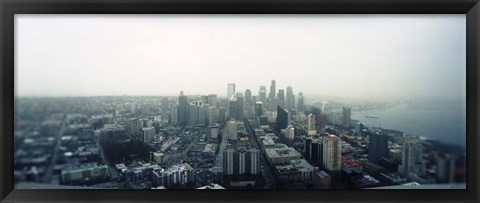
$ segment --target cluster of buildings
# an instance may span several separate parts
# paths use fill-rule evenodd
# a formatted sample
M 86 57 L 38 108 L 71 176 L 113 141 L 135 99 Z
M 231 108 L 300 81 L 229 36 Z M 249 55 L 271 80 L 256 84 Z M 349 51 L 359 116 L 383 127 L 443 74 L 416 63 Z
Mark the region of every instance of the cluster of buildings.
M 296 97 L 291 86 L 277 90 L 276 81 L 272 79 L 268 94 L 266 86 L 260 86 L 258 94 L 253 95 L 251 90 L 237 91 L 234 83 L 227 84 L 227 98 L 219 98 L 216 94 L 189 96 L 182 93 L 177 97 L 147 98 L 138 99 L 128 98 L 124 100 L 113 98 L 102 100 L 102 107 L 98 108 L 88 105 L 92 109 L 84 115 L 68 115 L 64 125 L 61 118 L 42 124 L 57 130 L 66 129 L 58 138 L 38 136 L 38 129 L 29 129 L 35 132 L 23 136 L 15 155 L 17 178 L 24 174 L 36 174 L 27 180 L 42 182 L 38 177 L 43 177 L 43 182 L 59 173 L 59 184 L 78 184 L 123 178 L 127 188 L 186 188 L 209 189 L 240 188 L 255 186 L 269 188 L 317 188 L 321 189 L 336 188 L 364 188 L 403 184 L 411 182 L 423 184 L 461 182 L 462 157 L 457 154 L 434 150 L 433 144 L 420 138 L 368 127 L 351 118 L 352 108 L 341 106 L 326 108 L 316 105 L 307 107 L 302 91 Z M 105 159 L 100 147 L 132 143 L 132 140 L 152 149 L 146 163 L 137 164 L 143 157 L 135 157 L 112 163 Z M 210 169 L 222 178 L 211 177 L 209 173 L 196 174 Z M 178 163 L 178 160 L 189 160 L 185 162 Z M 111 164 L 115 164 L 113 172 Z

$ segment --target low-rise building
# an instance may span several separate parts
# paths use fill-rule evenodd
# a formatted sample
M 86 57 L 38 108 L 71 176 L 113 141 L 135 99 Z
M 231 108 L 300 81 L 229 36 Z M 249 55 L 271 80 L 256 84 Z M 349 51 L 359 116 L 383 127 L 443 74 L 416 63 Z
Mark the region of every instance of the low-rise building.
M 67 168 L 61 171 L 61 182 L 63 183 L 80 182 L 94 180 L 103 178 L 107 178 L 109 175 L 108 166 L 106 165 L 87 164 L 87 165 L 78 166 L 78 167 Z

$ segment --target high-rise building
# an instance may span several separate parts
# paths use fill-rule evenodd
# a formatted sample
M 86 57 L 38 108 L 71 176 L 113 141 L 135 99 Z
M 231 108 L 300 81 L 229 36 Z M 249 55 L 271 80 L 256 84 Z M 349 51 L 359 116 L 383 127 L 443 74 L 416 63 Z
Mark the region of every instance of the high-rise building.
M 223 173 L 226 175 L 233 175 L 234 173 L 234 165 L 235 161 L 234 158 L 234 154 L 235 150 L 233 149 L 227 149 L 222 153 L 224 153 L 223 157 Z
M 227 87 L 227 100 L 228 100 L 235 96 L 235 84 L 231 83 L 229 83 Z
M 246 91 L 245 89 L 245 95 L 244 93 L 245 99 L 245 101 L 247 105 L 250 103 L 252 103 L 252 95 L 251 90 L 247 89 Z
M 218 117 L 217 121 L 220 123 L 224 124 L 226 120 L 226 109 L 224 107 L 220 107 L 219 109 L 218 107 Z
M 190 103 L 188 107 L 188 119 L 187 123 L 189 126 L 193 126 L 197 124 L 198 118 L 198 110 L 194 103 Z
M 323 138 L 323 164 L 325 168 L 326 169 L 330 171 L 340 171 L 341 169 L 341 139 L 338 137 L 334 135 L 329 135 Z
M 259 150 L 253 148 L 251 149 L 243 149 L 245 148 L 235 149 L 229 148 L 223 152 L 224 154 L 223 165 L 224 163 L 224 175 L 245 175 L 243 174 L 251 175 L 255 175 L 259 173 Z
M 285 137 L 290 140 L 293 140 L 295 136 L 295 128 L 291 125 L 287 127 L 285 131 Z
M 271 80 L 271 84 L 270 88 L 269 99 L 273 99 L 275 98 L 276 90 L 276 82 L 275 80 Z
M 361 135 L 362 135 L 362 132 L 364 128 L 364 124 L 360 122 L 358 122 L 356 126 L 356 131 L 355 129 L 356 133 L 356 134 Z
M 208 121 L 209 125 L 210 125 L 214 124 L 218 122 L 218 108 L 214 107 L 213 108 L 212 106 L 208 108 Z
M 408 135 L 403 138 L 402 147 L 402 162 L 398 169 L 398 172 L 403 175 L 408 176 L 411 174 L 415 174 L 415 176 L 423 176 L 426 172 L 426 161 L 423 157 L 424 146 L 418 138 L 418 137 Z
M 245 110 L 243 94 L 242 92 L 239 92 L 236 94 L 237 98 L 237 117 L 234 119 L 241 120 L 243 119 L 245 114 L 244 110 Z
M 307 134 L 310 135 L 316 135 L 317 131 L 316 132 L 315 121 L 315 115 L 311 114 L 310 113 L 307 117 Z
M 255 102 L 252 97 L 251 91 L 248 88 L 245 92 L 245 107 L 246 115 L 249 119 L 250 118 L 254 117 L 255 107 Z
M 212 139 L 216 139 L 218 138 L 219 130 L 219 124 L 215 124 L 215 125 L 210 126 L 210 136 Z
M 258 117 L 263 115 L 263 105 L 264 103 L 260 101 L 257 101 L 255 104 L 255 116 Z
M 288 109 L 290 111 L 294 110 L 295 106 L 295 101 L 293 91 L 291 86 L 289 86 L 287 87 L 286 98 L 286 109 Z
M 266 104 L 266 87 L 262 85 L 261 87 L 260 85 L 259 94 L 259 100 L 265 104 Z
M 368 157 L 370 162 L 377 163 L 382 158 L 388 158 L 388 154 L 389 150 L 388 149 L 388 137 L 385 133 L 376 131 L 378 132 L 371 133 L 369 136 L 368 152 L 369 156 Z
M 351 108 L 349 107 L 343 107 L 343 118 L 342 122 L 343 126 L 350 126 L 351 124 Z
M 161 108 L 161 113 L 162 115 L 166 115 L 169 109 L 169 99 L 167 97 L 163 97 L 161 100 L 161 105 L 160 110 Z
M 455 181 L 455 160 L 454 156 L 447 154 L 439 154 L 436 160 L 437 160 L 436 175 L 436 179 L 438 183 L 451 183 Z
M 228 139 L 231 140 L 237 140 L 238 136 L 238 131 L 237 124 L 235 120 L 229 120 L 227 123 L 227 129 Z
M 229 105 L 228 104 L 229 109 L 228 116 L 229 114 L 228 118 L 230 119 L 234 118 L 232 119 L 237 119 L 239 116 L 239 112 L 238 112 L 239 110 L 237 98 L 234 97 L 230 99 L 228 103 Z
M 141 129 L 143 130 L 143 142 L 147 143 L 151 143 L 149 142 L 153 141 L 155 134 L 155 128 L 153 127 L 149 127 Z
M 320 167 L 323 165 L 323 139 L 321 138 L 316 138 L 310 137 L 306 139 L 305 138 L 304 147 L 305 151 L 304 155 L 306 160 L 308 160 L 311 164 L 315 166 Z
M 278 95 L 277 96 L 280 101 L 280 105 L 283 107 L 285 107 L 285 91 L 283 89 L 279 89 L 278 91 Z
M 216 107 L 218 107 L 217 102 L 217 95 L 215 94 L 209 94 L 208 97 L 208 102 L 209 106 Z
M 178 124 L 178 105 L 176 104 L 170 106 L 170 115 L 169 120 L 170 124 L 174 125 Z
M 309 114 L 307 117 L 307 130 L 315 130 L 315 116 L 313 114 Z
M 178 118 L 178 125 L 181 126 L 186 126 L 188 122 L 188 110 L 189 106 L 188 101 L 188 97 L 183 95 L 183 91 L 182 90 L 179 97 L 178 112 L 177 116 Z
M 302 92 L 299 92 L 298 101 L 298 105 L 297 109 L 299 112 L 303 112 L 305 109 L 304 97 Z
M 277 111 L 276 124 L 276 128 L 279 132 L 280 130 L 281 129 L 285 129 L 288 125 L 288 114 L 284 109 L 279 106 L 277 106 Z

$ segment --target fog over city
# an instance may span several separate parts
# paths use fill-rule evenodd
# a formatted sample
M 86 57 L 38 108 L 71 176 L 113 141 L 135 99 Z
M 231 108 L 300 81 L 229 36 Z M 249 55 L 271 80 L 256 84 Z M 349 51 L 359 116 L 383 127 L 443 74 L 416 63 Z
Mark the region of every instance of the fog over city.
M 308 189 L 466 189 L 466 170 L 466 22 L 464 15 L 21 15 L 15 17 L 15 83 L 14 182 L 17 189 Z
M 249 88 L 256 95 L 260 85 L 268 86 L 271 79 L 275 79 L 279 88 L 293 87 L 294 92 L 302 91 L 306 95 L 325 95 L 341 97 L 379 99 L 386 98 L 421 98 L 425 97 L 448 98 L 465 98 L 466 34 L 465 15 L 240 15 L 29 15 L 15 15 L 16 96 L 87 96 L 132 95 L 178 95 L 180 90 L 190 95 L 214 93 L 225 97 L 227 83 L 236 83 L 238 92 Z

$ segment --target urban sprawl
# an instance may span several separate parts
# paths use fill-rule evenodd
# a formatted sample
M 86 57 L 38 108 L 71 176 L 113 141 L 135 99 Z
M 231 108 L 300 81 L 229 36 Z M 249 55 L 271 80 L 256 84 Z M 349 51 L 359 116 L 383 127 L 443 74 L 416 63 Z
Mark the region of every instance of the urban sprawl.
M 237 91 L 234 84 L 227 84 L 227 97 L 219 97 L 215 94 L 201 95 L 187 95 L 180 91 L 180 96 L 127 96 L 34 98 L 30 97 L 17 98 L 15 105 L 15 184 L 16 189 L 77 188 L 162 189 L 322 189 L 403 188 L 446 188 L 465 187 L 465 150 L 436 140 L 406 134 L 396 130 L 364 125 L 361 121 L 351 119 L 352 110 L 357 111 L 387 107 L 381 104 L 373 105 L 346 105 L 332 101 L 306 104 L 303 93 L 294 94 L 292 87 L 277 90 L 276 81 L 272 79 L 268 95 L 266 86 L 260 86 L 258 94 L 254 95 L 251 90 Z M 373 115 L 364 119 L 380 119 Z

